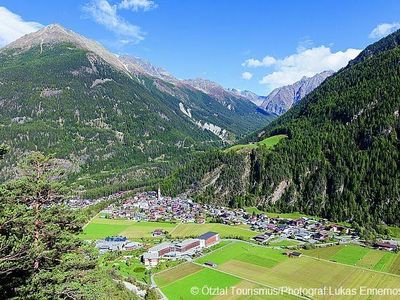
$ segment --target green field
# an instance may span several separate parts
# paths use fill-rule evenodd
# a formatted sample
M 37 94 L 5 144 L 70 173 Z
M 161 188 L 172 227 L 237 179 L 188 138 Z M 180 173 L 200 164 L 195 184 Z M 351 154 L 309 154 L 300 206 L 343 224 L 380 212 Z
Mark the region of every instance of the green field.
M 301 242 L 295 240 L 291 240 L 285 239 L 287 240 L 281 240 L 278 239 L 270 241 L 268 245 L 274 247 L 286 247 L 295 246 L 301 244 Z
M 108 236 L 122 235 L 132 239 L 151 238 L 153 230 L 160 228 L 165 230 L 171 234 L 175 238 L 193 237 L 198 236 L 208 231 L 218 232 L 222 238 L 237 237 L 244 239 L 249 239 L 259 233 L 252 231 L 246 226 L 232 226 L 216 223 L 197 224 L 193 223 L 184 223 L 180 224 L 161 222 L 138 222 L 129 220 L 117 219 L 94 218 L 84 229 L 81 238 L 87 240 L 94 240 L 104 238 Z
M 399 287 L 400 283 L 400 277 L 373 272 L 339 264 L 314 259 L 308 257 L 292 258 L 288 258 L 282 254 L 283 251 L 275 250 L 261 247 L 255 248 L 243 243 L 235 243 L 221 249 L 199 260 L 199 262 L 206 260 L 211 260 L 218 264 L 218 269 L 262 283 L 274 286 L 288 285 L 294 287 L 314 287 L 322 284 L 329 285 L 333 287 L 343 286 L 348 287 L 357 287 L 361 284 L 367 286 L 374 287 L 378 286 L 387 287 Z M 361 250 L 343 247 L 333 255 L 338 259 L 349 262 L 357 261 L 361 261 L 360 256 Z M 258 259 L 252 259 L 250 253 L 260 257 L 264 257 L 275 262 L 272 264 L 265 263 L 260 264 Z M 348 249 L 353 250 L 350 256 Z M 242 259 L 242 255 L 247 258 L 249 259 Z
M 221 287 L 253 284 L 257 286 L 278 287 L 287 286 L 293 288 L 318 288 L 322 286 L 327 286 L 333 289 L 346 288 L 358 290 L 362 285 L 369 288 L 400 288 L 400 277 L 395 275 L 383 273 L 339 263 L 332 262 L 303 255 L 299 258 L 289 258 L 282 253 L 285 251 L 259 246 L 251 245 L 247 243 L 238 241 L 229 244 L 196 260 L 197 266 L 191 264 L 182 272 L 177 268 L 156 275 L 156 281 L 160 286 L 162 291 L 171 299 L 218 299 L 211 297 L 189 295 L 191 286 L 206 285 L 214 285 L 221 282 Z M 339 246 L 328 251 L 327 248 L 319 249 L 323 257 L 332 256 L 344 262 L 368 265 L 384 265 L 387 260 L 391 258 L 390 253 L 384 252 L 382 256 L 377 253 L 365 248 L 361 249 L 352 247 Z M 211 261 L 217 264 L 216 269 L 210 269 L 206 272 L 202 268 L 205 261 Z M 329 298 L 315 295 L 311 298 L 324 299 Z M 367 299 L 383 299 L 379 296 L 371 296 Z M 360 294 L 351 299 L 365 299 Z M 384 297 L 384 299 L 396 299 L 396 297 Z M 228 297 L 228 299 L 239 299 L 241 298 Z
M 361 247 L 360 246 L 350 245 L 346 245 L 335 254 L 335 255 L 331 256 L 330 260 L 341 263 L 352 265 L 357 265 L 362 258 L 370 251 L 370 249 Z
M 242 144 L 235 145 L 229 148 L 224 150 L 226 152 L 230 151 L 249 150 L 257 148 L 261 146 L 265 147 L 268 149 L 273 149 L 273 147 L 279 143 L 282 139 L 287 138 L 287 135 L 274 135 L 276 136 L 269 137 L 263 140 L 256 143 Z
M 355 245 L 338 245 L 340 246 L 335 246 L 320 248 L 309 250 L 303 250 L 304 254 L 318 258 L 355 266 L 378 271 L 391 273 L 400 275 L 400 252 L 399 254 L 378 250 L 363 247 Z
M 400 227 L 393 227 L 389 226 L 388 228 L 391 236 L 396 238 L 400 238 Z
M 151 233 L 156 229 L 161 228 L 169 232 L 177 225 L 173 223 L 157 222 L 137 222 L 129 220 L 110 219 L 100 218 L 94 218 L 84 229 L 81 237 L 86 240 L 94 240 L 104 238 L 108 236 L 112 236 L 119 235 L 125 236 L 131 239 L 139 239 L 143 237 L 152 237 Z
M 204 286 L 223 288 L 229 287 L 238 284 L 241 280 L 238 278 L 225 274 L 216 271 L 208 268 L 204 268 L 199 271 L 193 274 L 194 275 L 189 275 L 180 280 L 176 281 L 171 284 L 162 287 L 163 294 L 166 294 L 169 299 L 191 299 L 192 295 L 190 288 L 195 287 L 201 288 Z M 210 295 L 196 295 L 196 299 L 210 299 Z
M 219 265 L 227 262 L 232 260 L 236 260 L 251 263 L 265 267 L 272 267 L 278 264 L 278 263 L 287 259 L 281 252 L 273 249 L 260 246 L 252 244 L 240 242 L 233 242 L 228 245 L 198 259 L 197 262 L 201 264 L 208 261 L 211 261 Z
M 178 225 L 171 233 L 172 237 L 192 237 L 200 235 L 206 232 L 211 231 L 219 233 L 221 238 L 240 237 L 244 239 L 249 239 L 255 236 L 260 233 L 252 231 L 247 227 L 239 226 L 230 226 L 222 224 L 216 223 L 197 224 L 193 223 L 184 223 Z
M 245 280 L 219 271 L 214 269 L 208 268 L 192 263 L 186 263 L 166 271 L 161 272 L 155 275 L 155 280 L 158 286 L 162 291 L 170 300 L 181 299 L 187 300 L 192 299 L 238 299 L 248 299 L 252 300 L 273 298 L 276 299 L 276 297 L 261 296 L 248 296 L 238 295 L 233 292 L 234 289 L 264 289 L 271 290 L 268 287 Z M 221 291 L 219 295 L 212 295 L 208 294 L 208 288 L 215 288 Z M 281 295 L 278 299 L 296 299 L 297 297 L 286 295 Z M 195 288 L 198 292 L 198 294 L 192 293 L 192 288 Z

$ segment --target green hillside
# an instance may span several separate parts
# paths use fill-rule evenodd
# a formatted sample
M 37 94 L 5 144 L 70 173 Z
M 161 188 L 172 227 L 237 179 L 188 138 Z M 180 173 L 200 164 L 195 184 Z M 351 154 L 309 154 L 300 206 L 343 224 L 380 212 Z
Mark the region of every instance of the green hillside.
M 287 135 L 281 134 L 280 135 L 276 135 L 274 136 L 268 137 L 258 142 L 245 144 L 238 144 L 233 146 L 226 149 L 225 148 L 225 152 L 243 150 L 248 150 L 255 149 L 261 146 L 265 146 L 267 150 L 268 149 L 273 149 L 273 147 L 279 143 L 283 138 L 287 138 Z
M 116 191 L 124 186 L 135 186 L 144 181 L 150 182 L 165 175 L 189 153 L 222 146 L 268 123 L 272 117 L 258 112 L 255 105 L 242 99 L 225 99 L 232 105 L 230 110 L 219 101 L 199 91 L 162 82 L 163 88 L 158 88 L 159 81 L 151 77 L 132 75 L 116 68 L 95 54 L 72 43 L 59 42 L 23 49 L 5 48 L 0 51 L 0 104 L 0 141 L 14 149 L 0 164 L 2 180 L 15 176 L 16 162 L 30 151 L 40 151 L 57 157 L 70 175 L 69 181 L 78 188 L 101 189 L 105 192 L 102 182 Z M 192 114 L 191 119 L 181 111 L 182 101 Z M 63 30 L 51 25 L 48 30 Z M 206 124 L 215 131 L 205 128 L 200 128 Z M 172 92 L 166 92 L 166 85 Z M 69 32 L 73 39 L 75 33 Z M 29 36 L 21 38 L 22 42 Z
M 399 65 L 400 61 L 400 31 L 395 33 L 370 46 L 345 68 L 329 78 L 318 88 L 285 114 L 271 123 L 259 133 L 259 140 L 283 134 L 288 136 L 273 148 L 273 151 L 250 144 L 251 152 L 230 151 L 201 157 L 194 163 L 175 175 L 175 186 L 192 189 L 200 200 L 208 202 L 216 199 L 234 206 L 258 206 L 268 211 L 298 211 L 313 215 L 319 215 L 340 221 L 350 220 L 356 223 L 377 228 L 380 222 L 399 225 L 400 207 L 398 200 L 400 196 L 400 174 L 399 169 L 400 157 L 400 121 L 399 117 L 400 89 Z

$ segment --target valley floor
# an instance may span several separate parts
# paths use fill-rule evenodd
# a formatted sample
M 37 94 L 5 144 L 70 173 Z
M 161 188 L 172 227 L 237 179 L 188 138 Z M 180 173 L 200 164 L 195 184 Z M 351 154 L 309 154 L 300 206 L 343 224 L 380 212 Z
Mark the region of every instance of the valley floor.
M 304 251 L 302 256 L 297 258 L 288 258 L 282 249 L 264 247 L 240 241 L 234 241 L 192 262 L 182 264 L 177 267 L 155 274 L 155 280 L 165 295 L 170 299 L 287 299 L 300 298 L 333 299 L 398 299 L 394 295 L 381 296 L 372 294 L 384 289 L 390 289 L 394 291 L 400 289 L 400 274 L 398 268 L 400 260 L 400 254 L 396 254 L 363 248 L 358 246 L 331 247 L 308 252 Z M 205 262 L 212 262 L 216 264 L 215 268 L 206 267 Z M 378 262 L 387 255 L 391 257 L 384 263 Z M 326 259 L 315 257 L 320 252 Z M 372 270 L 379 268 L 393 273 Z M 368 267 L 374 263 L 374 268 L 369 270 L 363 267 Z M 335 257 L 338 262 L 327 260 L 331 257 Z M 381 259 L 369 259 L 374 256 L 381 256 Z M 350 291 L 355 294 L 349 296 L 345 294 Z M 328 255 L 327 249 L 331 250 L 332 254 Z M 254 293 L 263 293 L 262 295 L 254 295 Z M 365 264 L 368 260 L 372 264 Z M 242 293 L 253 293 L 251 295 Z

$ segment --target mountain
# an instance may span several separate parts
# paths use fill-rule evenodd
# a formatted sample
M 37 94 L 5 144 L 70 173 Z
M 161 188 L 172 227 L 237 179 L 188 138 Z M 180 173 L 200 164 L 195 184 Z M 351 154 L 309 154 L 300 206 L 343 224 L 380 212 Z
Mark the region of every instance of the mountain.
M 346 67 L 326 79 L 320 86 L 306 96 L 288 111 L 265 127 L 253 143 L 234 146 L 225 150 L 198 156 L 166 180 L 163 188 L 172 193 L 185 191 L 194 195 L 198 201 L 227 204 L 233 207 L 254 206 L 268 210 L 289 211 L 299 211 L 313 215 L 319 215 L 337 221 L 350 221 L 361 230 L 366 227 L 382 232 L 382 224 L 400 225 L 400 113 L 400 79 L 398 67 L 400 63 L 400 30 L 366 48 Z
M 67 171 L 72 173 L 71 180 L 83 187 L 101 186 L 101 182 L 111 185 L 163 176 L 168 171 L 166 166 L 194 151 L 200 151 L 234 142 L 238 138 L 268 123 L 274 116 L 260 113 L 255 105 L 245 99 L 226 94 L 216 97 L 174 78 L 167 72 L 135 58 L 117 57 L 99 44 L 56 24 L 45 27 L 38 31 L 24 36 L 0 50 L 0 139 L 14 150 L 1 163 L 1 173 L 4 179 L 14 174 L 16 161 L 28 152 L 34 150 L 51 153 L 61 160 Z
M 149 76 L 163 80 L 172 83 L 176 83 L 179 81 L 165 70 L 159 67 L 154 66 L 149 62 L 137 57 L 127 56 L 129 55 L 124 55 L 119 57 L 119 59 L 132 74 Z
M 255 104 L 255 105 L 260 106 L 264 101 L 266 97 L 264 96 L 260 96 L 252 92 L 247 90 L 243 90 L 243 91 L 232 88 L 227 90 L 241 97 L 243 97 L 249 100 Z
M 328 77 L 335 73 L 332 71 L 325 71 L 310 77 L 304 77 L 299 81 L 293 84 L 274 89 L 263 101 L 259 106 L 268 112 L 278 114 L 276 115 L 281 115 L 289 109 L 317 87 Z

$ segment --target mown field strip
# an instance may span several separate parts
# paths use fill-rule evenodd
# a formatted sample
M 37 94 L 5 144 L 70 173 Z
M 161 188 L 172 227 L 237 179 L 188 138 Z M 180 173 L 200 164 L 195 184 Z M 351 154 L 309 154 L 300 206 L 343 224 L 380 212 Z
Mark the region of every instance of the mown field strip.
M 389 273 L 397 275 L 400 275 L 400 269 L 396 269 L 396 260 L 400 257 L 400 253 L 394 253 L 386 251 L 367 248 L 356 245 L 341 245 L 339 246 L 334 246 L 302 251 L 304 255 L 312 257 L 326 260 L 331 262 L 340 263 L 356 267 L 360 267 L 366 269 Z M 400 264 L 400 259 L 398 263 Z
M 216 268 L 205 266 L 205 267 L 223 274 L 226 274 L 231 276 L 236 277 L 249 282 L 262 286 L 275 290 L 277 290 L 279 289 L 275 286 L 269 285 L 265 283 L 261 282 L 238 275 L 237 274 L 226 271 Z M 304 299 L 310 299 L 309 297 L 305 297 L 301 296 L 288 294 L 288 295 L 293 296 L 297 298 Z M 194 262 L 193 262 L 194 264 L 202 266 L 201 264 Z

